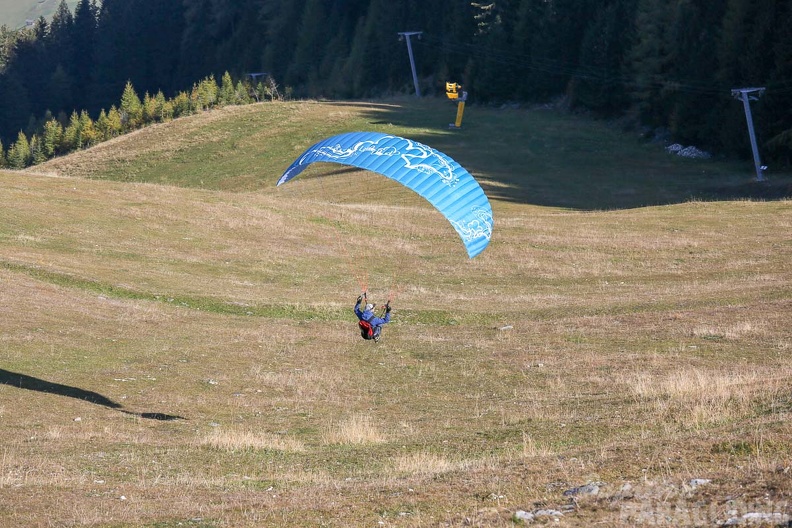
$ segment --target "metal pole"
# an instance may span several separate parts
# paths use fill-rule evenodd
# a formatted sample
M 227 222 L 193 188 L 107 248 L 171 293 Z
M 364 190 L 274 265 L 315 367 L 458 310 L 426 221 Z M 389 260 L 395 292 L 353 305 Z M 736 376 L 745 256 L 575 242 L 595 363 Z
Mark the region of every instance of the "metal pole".
M 742 89 L 733 89 L 732 94 L 742 100 L 746 117 L 753 156 L 757 181 L 764 181 L 763 174 L 763 167 L 761 163 L 756 140 L 749 99 L 749 93 L 757 92 L 761 95 L 765 88 L 744 88 Z
M 403 32 L 397 33 L 401 36 L 406 39 L 407 47 L 411 66 L 412 74 L 416 95 L 417 97 L 421 97 L 416 70 L 410 37 L 413 35 L 420 35 L 423 33 L 414 31 L 412 32 Z

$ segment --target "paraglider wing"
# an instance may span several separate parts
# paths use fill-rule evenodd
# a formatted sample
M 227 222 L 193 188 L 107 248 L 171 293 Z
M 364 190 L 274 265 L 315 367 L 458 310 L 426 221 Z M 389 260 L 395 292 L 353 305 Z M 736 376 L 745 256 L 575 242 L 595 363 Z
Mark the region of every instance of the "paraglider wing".
M 330 137 L 313 145 L 291 164 L 277 182 L 278 186 L 294 178 L 313 162 L 329 162 L 352 166 L 375 172 L 394 180 L 414 191 L 431 203 L 452 224 L 464 243 L 469 257 L 473 258 L 486 248 L 491 238 L 493 221 L 491 205 L 477 181 L 458 163 L 446 155 L 424 144 L 397 136 L 373 132 L 353 132 Z

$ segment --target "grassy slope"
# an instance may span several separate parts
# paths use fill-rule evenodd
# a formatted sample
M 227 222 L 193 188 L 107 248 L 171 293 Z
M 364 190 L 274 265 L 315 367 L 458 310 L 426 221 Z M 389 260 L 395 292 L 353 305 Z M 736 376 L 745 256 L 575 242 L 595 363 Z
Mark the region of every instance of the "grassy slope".
M 592 481 L 603 482 L 599 495 L 582 497 L 562 521 L 568 525 L 635 523 L 636 512 L 667 512 L 680 504 L 713 521 L 727 519 L 726 509 L 777 508 L 790 497 L 792 378 L 790 201 L 689 201 L 690 197 L 746 192 L 742 166 L 679 160 L 592 122 L 545 112 L 510 112 L 471 108 L 460 134 L 441 130 L 454 109 L 433 101 L 386 104 L 290 103 L 233 108 L 158 126 L 22 173 L 0 173 L 0 353 L 0 446 L 0 517 L 5 525 L 168 526 L 364 525 L 508 524 L 515 511 L 569 505 L 563 490 Z M 427 207 L 376 177 L 364 197 L 347 191 L 367 175 L 316 167 L 280 190 L 272 185 L 285 166 L 312 142 L 338 131 L 378 129 L 419 139 L 451 154 L 485 183 L 496 213 L 496 237 L 483 255 L 467 262 L 450 228 Z M 389 280 L 402 284 L 392 323 L 378 347 L 355 338 L 349 303 L 358 290 L 348 266 L 350 255 L 372 269 L 372 291 L 381 297 Z M 695 492 L 682 485 L 693 477 L 713 479 Z M 401 232 L 393 228 L 397 217 L 408 224 Z M 360 220 L 380 229 L 349 227 Z M 674 512 L 676 526 L 691 518 Z M 742 503 L 725 505 L 739 491 Z
M 60 0 L 0 0 L 0 25 L 5 24 L 12 28 L 22 27 L 27 20 L 34 20 L 42 16 L 49 19 L 56 10 Z M 66 1 L 73 13 L 77 4 L 77 0 Z

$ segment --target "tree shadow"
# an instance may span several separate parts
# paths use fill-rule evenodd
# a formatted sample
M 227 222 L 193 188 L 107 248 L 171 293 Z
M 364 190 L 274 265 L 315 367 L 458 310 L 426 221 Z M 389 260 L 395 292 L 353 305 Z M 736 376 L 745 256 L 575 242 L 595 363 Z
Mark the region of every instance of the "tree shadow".
M 0 384 L 11 386 L 22 389 L 68 397 L 87 401 L 94 404 L 117 410 L 125 414 L 137 416 L 141 418 L 163 421 L 171 421 L 185 418 L 161 413 L 140 413 L 123 409 L 122 405 L 101 394 L 76 387 L 51 382 L 23 374 L 0 369 Z
M 783 200 L 792 196 L 792 174 L 787 171 L 769 172 L 765 182 L 756 182 L 751 162 L 721 159 L 687 159 L 667 153 L 663 144 L 644 139 L 614 123 L 553 109 L 468 107 L 461 130 L 448 130 L 447 123 L 453 120 L 456 108 L 437 98 L 425 98 L 400 104 L 378 106 L 362 104 L 364 117 L 373 130 L 384 131 L 383 126 L 407 127 L 416 131 L 408 137 L 433 147 L 455 159 L 478 180 L 489 197 L 500 201 L 589 211 L 594 210 L 623 209 L 682 203 L 693 200 L 716 201 L 748 199 L 763 200 Z

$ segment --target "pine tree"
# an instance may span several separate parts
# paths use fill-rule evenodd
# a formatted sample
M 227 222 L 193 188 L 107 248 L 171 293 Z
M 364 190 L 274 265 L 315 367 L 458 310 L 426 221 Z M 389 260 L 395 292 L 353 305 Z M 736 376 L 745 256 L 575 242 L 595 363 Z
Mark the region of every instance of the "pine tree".
M 45 107 L 44 101 L 47 95 L 47 86 L 49 81 L 50 73 L 47 57 L 47 51 L 44 45 L 44 41 L 38 39 L 38 32 L 45 30 L 39 26 L 33 28 L 20 31 L 13 52 L 13 62 L 7 66 L 7 73 L 15 75 L 19 80 L 28 95 L 31 113 L 36 114 L 44 113 Z
M 236 104 L 236 99 L 233 81 L 228 71 L 226 71 L 222 77 L 221 84 L 218 94 L 218 104 L 221 106 Z
M 59 64 L 64 68 L 68 68 L 71 63 L 74 56 L 74 43 L 73 39 L 74 33 L 73 28 L 74 20 L 71 12 L 65 0 L 61 0 L 52 18 L 49 30 L 49 36 L 47 44 L 51 61 L 54 66 Z
M 18 134 L 17 141 L 10 146 L 8 154 L 8 164 L 10 168 L 19 170 L 25 168 L 30 164 L 31 154 L 29 142 L 25 134 L 21 130 Z
M 547 23 L 549 4 L 541 0 L 521 0 L 517 9 L 512 41 L 514 78 L 516 78 L 514 89 L 515 96 L 520 100 L 535 101 L 543 101 L 547 99 L 548 95 L 545 90 L 540 89 L 548 75 L 546 59 L 540 55 L 541 45 L 536 42 L 537 38 L 543 31 L 543 26 Z
M 207 110 L 213 107 L 217 102 L 219 88 L 213 75 L 211 75 L 204 79 L 194 86 L 190 97 L 195 108 L 199 110 Z
M 30 144 L 31 155 L 30 160 L 31 164 L 36 165 L 40 164 L 44 162 L 48 159 L 44 152 L 42 141 L 36 133 L 31 137 Z
M 719 65 L 712 57 L 717 57 L 718 27 L 723 17 L 723 2 L 680 2 L 675 7 L 668 40 L 670 63 L 665 75 L 667 82 L 663 95 L 666 120 L 665 124 L 676 140 L 708 148 L 717 143 L 718 127 L 723 126 L 722 115 L 729 106 L 734 107 L 728 97 L 728 91 L 715 82 Z
M 628 104 L 623 82 L 624 76 L 623 68 L 625 55 L 631 35 L 628 28 L 634 14 L 635 0 L 612 0 L 611 4 L 599 11 L 591 21 L 582 40 L 579 66 L 570 85 L 569 92 L 572 106 L 581 106 L 597 112 L 603 116 L 617 115 L 626 111 Z
M 300 93 L 307 95 L 317 95 L 321 93 L 321 87 L 317 85 L 319 81 L 319 68 L 325 51 L 330 29 L 327 24 L 327 13 L 325 9 L 326 0 L 307 0 L 299 27 L 299 33 L 301 37 L 297 43 L 293 56 L 284 78 L 285 84 L 300 87 Z
M 63 126 L 55 119 L 50 119 L 46 121 L 43 129 L 42 146 L 42 151 L 47 159 L 54 157 L 61 145 L 63 133 Z
M 235 89 L 235 100 L 236 104 L 249 104 L 253 102 L 253 99 L 251 95 L 252 90 L 248 83 L 241 81 L 241 80 L 237 82 Z
M 66 71 L 61 64 L 58 64 L 50 79 L 48 89 L 48 95 L 49 109 L 56 112 L 63 111 L 70 109 L 73 103 L 73 83 L 72 78 Z
M 81 125 L 79 115 L 75 110 L 69 120 L 69 124 L 65 127 L 61 143 L 61 151 L 65 153 L 73 152 L 82 148 Z
M 110 130 L 110 125 L 107 113 L 104 109 L 102 109 L 95 123 L 101 141 L 106 141 L 112 138 Z
M 61 0 L 52 18 L 45 42 L 47 67 L 50 74 L 47 81 L 45 100 L 48 102 L 47 107 L 55 112 L 63 111 L 69 113 L 75 106 L 74 76 L 72 63 L 75 55 L 74 30 L 74 21 L 73 16 L 65 0 Z
M 94 54 L 96 39 L 98 9 L 94 0 L 80 0 L 75 9 L 72 28 L 73 56 L 70 62 L 74 83 L 76 99 L 75 98 L 75 107 L 84 108 L 90 103 L 87 99 L 88 88 L 92 85 L 92 75 L 94 67 Z
M 131 82 L 127 81 L 121 98 L 120 111 L 122 120 L 123 130 L 128 131 L 135 130 L 141 126 L 143 118 L 143 108 L 142 103 Z
M 146 92 L 143 99 L 142 106 L 142 122 L 144 126 L 154 123 L 158 121 L 157 108 L 157 104 L 155 98 L 151 96 Z
M 123 121 L 121 113 L 114 104 L 107 113 L 107 127 L 108 139 L 115 137 L 121 134 L 123 130 Z
M 173 116 L 176 118 L 191 115 L 193 112 L 193 108 L 191 98 L 187 93 L 182 91 L 178 93 L 176 97 L 173 100 Z
M 332 6 L 327 19 L 324 23 L 327 39 L 323 46 L 322 56 L 317 75 L 319 79 L 313 79 L 315 86 L 311 88 L 311 95 L 331 97 L 342 97 L 348 90 L 348 81 L 344 76 L 344 65 L 350 52 L 350 47 L 356 22 L 354 17 L 349 16 L 349 9 L 359 9 L 351 2 L 343 2 L 335 1 Z M 257 87 L 254 93 L 259 93 Z
M 127 82 L 131 82 L 142 92 L 152 93 L 161 88 L 170 89 L 174 72 L 177 68 L 179 42 L 183 25 L 182 14 L 183 2 L 175 0 L 163 1 L 141 0 L 102 0 L 97 25 L 96 59 L 93 73 L 94 83 L 92 100 L 95 112 L 111 103 Z
M 172 120 L 174 113 L 174 107 L 172 102 L 166 99 L 166 97 L 160 89 L 155 96 L 155 110 L 158 120 L 164 122 Z
M 635 21 L 635 31 L 636 39 L 629 53 L 628 66 L 632 74 L 633 86 L 631 93 L 643 121 L 654 126 L 665 125 L 666 108 L 667 104 L 663 96 L 668 72 L 673 60 L 670 54 L 671 43 L 668 31 L 673 24 L 673 9 L 663 0 L 639 0 Z
M 184 15 L 185 25 L 180 44 L 178 79 L 185 84 L 192 82 L 212 71 L 215 65 L 214 54 L 215 50 L 212 41 L 212 36 L 208 32 L 207 28 L 211 26 L 213 0 L 192 0 L 185 3 Z
M 7 167 L 7 162 L 6 153 L 1 139 L 0 141 L 0 169 L 3 168 Z
M 293 57 L 294 50 L 299 40 L 299 34 L 295 29 L 299 24 L 306 0 L 293 0 L 286 2 L 279 0 L 262 0 L 259 15 L 264 22 L 262 30 L 266 37 L 261 56 L 261 62 L 264 66 L 264 71 L 268 72 L 272 77 L 282 80 L 285 76 Z M 352 12 L 361 13 L 351 8 Z
M 264 19 L 258 15 L 263 0 L 213 0 L 209 27 L 204 28 L 208 35 L 208 43 L 212 52 L 213 65 L 212 70 L 217 73 L 233 64 L 232 74 L 236 73 L 258 71 L 261 59 L 261 51 L 264 46 L 265 34 L 263 27 Z
M 80 114 L 79 120 L 80 126 L 80 135 L 81 149 L 95 145 L 100 142 L 100 134 L 96 127 L 94 122 L 89 115 L 84 109 Z
M 32 112 L 31 103 L 26 87 L 20 78 L 12 71 L 7 71 L 0 76 L 0 135 L 7 138 L 12 136 L 18 131 L 25 128 Z
M 758 114 L 762 121 L 767 123 L 768 139 L 766 146 L 767 152 L 771 159 L 788 166 L 792 164 L 792 92 L 790 88 L 792 84 L 792 6 L 788 2 L 783 6 L 778 6 L 777 19 L 778 23 L 773 54 L 774 62 L 773 71 L 770 75 L 766 95 L 761 99 Z
M 191 4 L 193 0 L 188 2 L 175 0 L 160 1 L 140 0 L 135 19 L 135 27 L 139 34 L 132 34 L 132 41 L 138 43 L 136 47 L 143 70 L 131 73 L 131 78 L 139 90 L 146 91 L 152 94 L 161 89 L 167 92 L 186 85 L 186 83 L 176 82 L 180 56 L 179 51 L 185 29 L 185 9 L 187 4 Z M 229 62 L 233 62 L 233 56 Z
M 520 79 L 514 75 L 518 70 L 513 66 L 519 64 L 519 60 L 514 60 L 514 23 L 519 20 L 517 2 L 513 0 L 499 0 L 484 3 L 472 2 L 475 9 L 474 19 L 478 22 L 475 38 L 476 45 L 487 52 L 474 61 L 475 74 L 470 87 L 484 99 L 509 100 L 514 98 Z M 510 68 L 503 67 L 506 62 L 510 63 Z
M 398 54 L 399 60 L 384 62 L 380 59 L 392 52 L 396 57 L 397 34 L 401 28 L 394 26 L 395 21 L 391 11 L 393 5 L 387 0 L 372 0 L 365 17 L 359 21 L 344 70 L 350 86 L 350 97 L 367 97 L 387 90 L 394 65 L 398 64 L 399 91 L 413 91 L 409 62 L 406 54 L 402 49 Z M 419 58 L 417 39 L 412 38 L 414 57 Z

